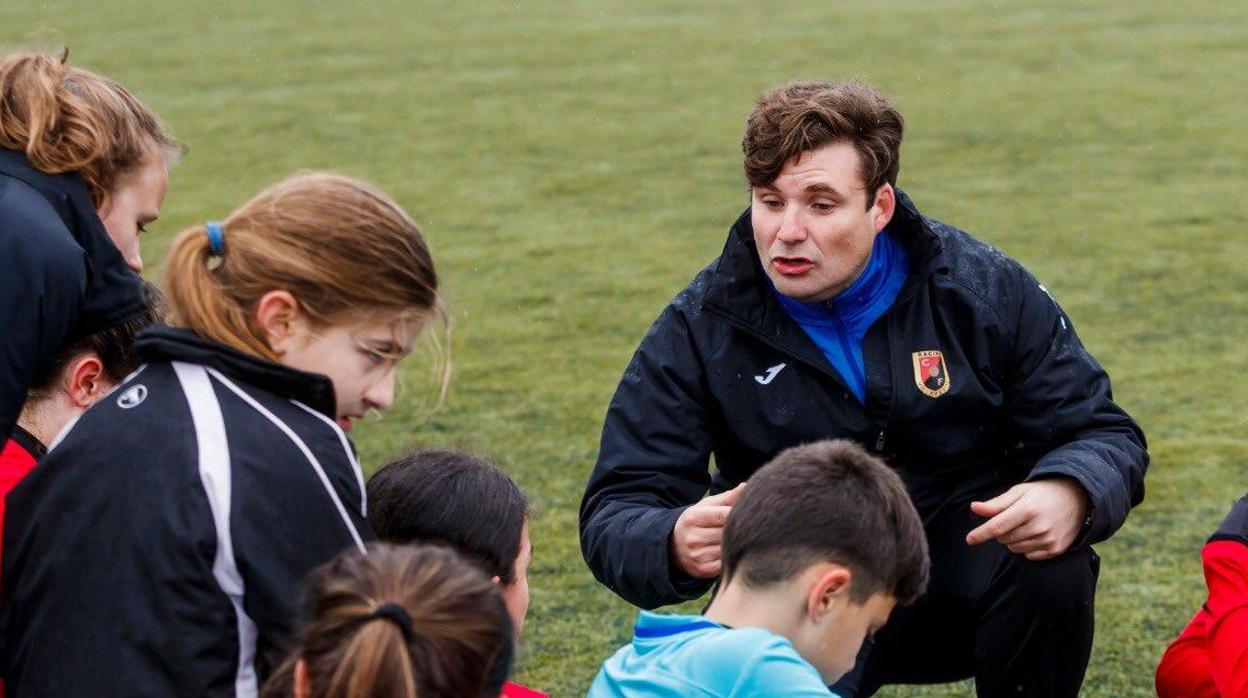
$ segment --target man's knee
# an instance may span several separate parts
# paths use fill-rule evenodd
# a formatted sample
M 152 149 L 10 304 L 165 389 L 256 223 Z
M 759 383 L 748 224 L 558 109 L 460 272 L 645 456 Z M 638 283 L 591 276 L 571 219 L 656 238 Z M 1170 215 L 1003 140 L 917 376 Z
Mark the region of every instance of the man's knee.
M 1020 555 L 1010 555 L 1004 567 L 990 585 L 983 600 L 989 603 L 1004 601 L 1011 604 L 1015 613 L 1026 613 L 1082 616 L 1091 614 L 1099 569 L 1099 558 L 1091 548 L 1083 548 L 1046 561 L 1031 561 Z

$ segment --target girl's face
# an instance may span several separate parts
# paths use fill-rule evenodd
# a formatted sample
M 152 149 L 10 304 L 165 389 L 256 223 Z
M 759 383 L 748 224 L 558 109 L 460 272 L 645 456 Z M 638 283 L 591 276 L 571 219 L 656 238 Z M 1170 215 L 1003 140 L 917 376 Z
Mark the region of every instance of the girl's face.
M 346 432 L 352 429 L 352 420 L 362 417 L 370 410 L 384 411 L 391 406 L 394 396 L 396 365 L 410 353 L 420 328 L 417 322 L 395 322 L 361 321 L 314 328 L 305 321 L 292 323 L 289 335 L 272 348 L 279 354 L 279 363 L 296 369 L 328 376 L 332 381 L 336 398 L 336 416 L 339 424 Z
M 143 270 L 143 263 L 140 251 L 140 235 L 145 231 L 145 227 L 157 219 L 167 191 L 168 181 L 168 168 L 163 157 L 152 157 L 136 171 L 124 177 L 99 208 L 97 212 L 107 232 L 121 253 L 128 266 L 138 274 Z
M 528 609 L 530 598 L 527 576 L 527 571 L 532 560 L 532 547 L 529 535 L 529 526 L 527 521 L 522 529 L 520 551 L 514 563 L 513 579 L 510 584 L 499 584 L 500 592 L 510 616 L 516 636 L 520 636 Z

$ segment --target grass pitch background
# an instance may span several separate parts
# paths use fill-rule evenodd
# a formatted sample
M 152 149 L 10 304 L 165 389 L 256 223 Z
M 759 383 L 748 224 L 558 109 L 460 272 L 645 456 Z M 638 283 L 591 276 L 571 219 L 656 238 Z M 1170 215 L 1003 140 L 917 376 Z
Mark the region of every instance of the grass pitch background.
M 1204 597 L 1198 547 L 1245 488 L 1245 418 L 1248 414 L 1248 241 L 1248 95 L 1248 6 L 1216 2 L 1027 2 L 717 3 L 714 8 L 669 2 L 618 3 L 102 2 L 0 3 L 0 41 L 6 46 L 71 44 L 73 61 L 122 80 L 165 117 L 192 152 L 175 170 L 165 211 L 143 246 L 153 279 L 171 234 L 194 222 L 223 216 L 263 186 L 300 168 L 331 168 L 375 181 L 408 207 L 430 237 L 455 317 L 453 388 L 442 412 L 423 419 L 420 362 L 406 366 L 407 398 L 380 423 L 360 425 L 354 436 L 369 469 L 411 442 L 453 443 L 494 454 L 541 504 L 521 681 L 563 696 L 582 695 L 599 663 L 629 637 L 634 611 L 595 584 L 580 558 L 574 522 L 582 486 L 594 459 L 602 415 L 626 360 L 658 311 L 721 247 L 727 227 L 747 202 L 737 146 L 752 99 L 766 86 L 794 77 L 866 77 L 896 98 L 908 122 L 900 184 L 926 213 L 968 229 L 1024 262 L 1055 293 L 1114 379 L 1117 399 L 1146 427 L 1153 457 L 1146 501 L 1112 542 L 1104 545 L 1096 644 L 1084 691 L 1089 696 L 1150 696 L 1156 658 Z M 970 695 L 964 685 L 886 689 L 887 696 Z

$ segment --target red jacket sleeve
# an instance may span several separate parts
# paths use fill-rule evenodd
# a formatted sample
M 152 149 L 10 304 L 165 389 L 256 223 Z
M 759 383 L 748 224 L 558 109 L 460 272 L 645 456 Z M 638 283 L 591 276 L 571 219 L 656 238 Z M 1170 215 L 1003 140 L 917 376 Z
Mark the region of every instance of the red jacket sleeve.
M 1155 682 L 1156 691 L 1159 698 L 1219 698 L 1218 690 L 1212 679 L 1209 655 L 1206 648 L 1206 621 L 1209 613 L 1202 609 L 1192 619 L 1180 635 L 1166 650 L 1156 671 Z

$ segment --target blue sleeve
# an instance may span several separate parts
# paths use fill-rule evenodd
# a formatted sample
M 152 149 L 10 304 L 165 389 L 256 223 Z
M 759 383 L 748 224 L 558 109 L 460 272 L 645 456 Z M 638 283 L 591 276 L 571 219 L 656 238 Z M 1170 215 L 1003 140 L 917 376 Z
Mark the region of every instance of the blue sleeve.
M 49 223 L 14 214 L 4 208 L 4 198 L 0 197 L 0 343 L 0 443 L 7 440 L 23 406 L 30 383 L 44 366 L 62 347 L 74 325 L 87 283 L 87 266 L 85 254 L 63 227 L 54 227 Z

